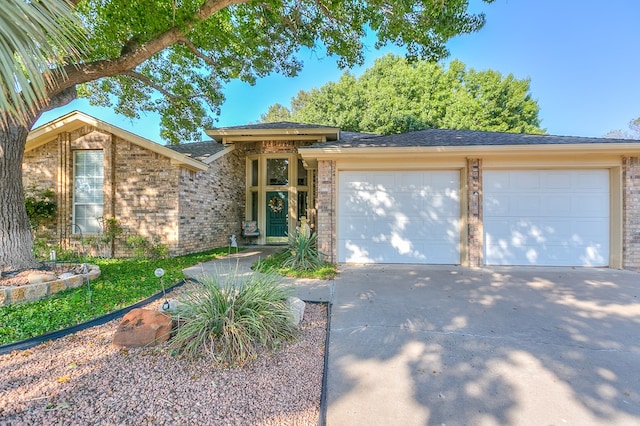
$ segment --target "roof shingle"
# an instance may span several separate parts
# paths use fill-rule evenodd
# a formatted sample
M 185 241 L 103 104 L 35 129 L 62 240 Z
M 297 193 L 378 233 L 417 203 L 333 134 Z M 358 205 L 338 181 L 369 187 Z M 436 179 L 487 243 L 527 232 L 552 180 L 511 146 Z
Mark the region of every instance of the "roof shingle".
M 563 136 L 481 131 L 441 129 L 425 129 L 412 132 L 379 136 L 371 135 L 349 139 L 344 138 L 332 143 L 319 143 L 309 146 L 309 148 L 359 148 L 382 147 L 426 147 L 449 146 L 489 146 L 561 144 L 626 143 L 640 143 L 640 140 L 596 138 L 588 137 Z
M 204 142 L 199 142 L 174 145 L 166 145 L 166 147 L 195 159 L 202 161 L 211 156 L 225 149 L 225 146 L 215 141 L 206 141 Z

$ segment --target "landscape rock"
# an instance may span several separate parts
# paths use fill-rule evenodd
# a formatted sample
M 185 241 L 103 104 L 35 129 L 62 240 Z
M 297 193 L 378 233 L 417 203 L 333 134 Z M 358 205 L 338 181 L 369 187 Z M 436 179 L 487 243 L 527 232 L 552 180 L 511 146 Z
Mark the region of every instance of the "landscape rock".
M 56 278 L 55 274 L 47 272 L 33 272 L 28 275 L 27 279 L 30 284 L 36 284 L 40 283 L 53 281 L 57 279 Z
M 176 312 L 178 305 L 178 301 L 176 300 L 166 300 L 160 307 L 159 309 L 161 312 L 170 313 L 172 314 Z
M 168 340 L 172 327 L 172 321 L 171 317 L 159 311 L 137 308 L 126 314 L 118 326 L 113 338 L 113 342 L 114 346 L 127 347 L 154 346 Z
M 300 299 L 296 297 L 289 297 L 287 300 L 288 305 L 289 305 L 293 315 L 293 321 L 296 326 L 299 326 L 303 319 L 304 315 L 305 307 L 305 303 Z

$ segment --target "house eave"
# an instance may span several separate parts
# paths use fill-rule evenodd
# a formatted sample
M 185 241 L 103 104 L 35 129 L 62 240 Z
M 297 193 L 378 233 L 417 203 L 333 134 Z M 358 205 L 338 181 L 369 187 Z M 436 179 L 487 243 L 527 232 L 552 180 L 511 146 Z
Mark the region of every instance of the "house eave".
M 591 143 L 589 144 L 548 144 L 526 145 L 501 145 L 425 146 L 396 147 L 390 146 L 360 147 L 341 147 L 337 146 L 319 147 L 307 147 L 299 148 L 299 152 L 304 160 L 310 163 L 319 160 L 324 160 L 350 158 L 375 158 L 392 157 L 396 158 L 411 157 L 418 155 L 441 156 L 478 157 L 490 156 L 494 157 L 520 155 L 576 155 L 601 154 L 640 155 L 640 143 Z
M 98 119 L 77 111 L 74 111 L 55 120 L 45 124 L 31 131 L 28 136 L 25 151 L 30 151 L 53 140 L 57 134 L 64 132 L 71 132 L 87 125 L 129 141 L 146 149 L 164 156 L 170 158 L 172 163 L 193 171 L 204 171 L 209 167 L 202 162 L 191 158 L 152 141 Z
M 320 128 L 300 128 L 278 129 L 216 129 L 206 130 L 205 133 L 213 139 L 220 143 L 227 144 L 239 142 L 253 142 L 267 140 L 307 141 L 324 142 L 328 140 L 337 140 L 341 129 L 337 128 L 318 127 Z

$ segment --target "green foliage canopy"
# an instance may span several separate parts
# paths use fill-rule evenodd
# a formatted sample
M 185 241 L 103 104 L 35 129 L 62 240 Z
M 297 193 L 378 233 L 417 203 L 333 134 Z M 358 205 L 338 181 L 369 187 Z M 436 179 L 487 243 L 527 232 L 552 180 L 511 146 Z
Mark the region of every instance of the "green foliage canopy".
M 337 126 L 344 130 L 385 134 L 398 133 L 428 128 L 446 128 L 509 132 L 542 133 L 539 117 L 539 106 L 530 93 L 530 81 L 526 79 L 517 79 L 511 74 L 505 77 L 493 70 L 479 71 L 468 69 L 461 61 L 453 60 L 447 68 L 437 63 L 428 61 L 412 61 L 392 55 L 386 55 L 378 60 L 358 78 L 347 72 L 336 82 L 330 82 L 319 88 L 299 92 L 292 100 L 290 109 L 279 104 L 272 105 L 260 119 L 265 122 L 278 121 L 292 121 Z
M 448 54 L 444 43 L 453 36 L 478 30 L 484 23 L 484 15 L 467 13 L 468 2 L 464 0 L 402 2 L 389 2 L 380 0 L 331 2 L 311 0 L 294 1 L 186 0 L 179 2 L 164 0 L 106 0 L 102 1 L 84 0 L 78 2 L 77 10 L 87 25 L 92 48 L 80 68 L 73 72 L 69 82 L 80 85 L 78 94 L 88 97 L 93 104 L 113 107 L 119 113 L 135 119 L 148 110 L 161 114 L 162 137 L 174 143 L 199 139 L 199 130 L 212 126 L 211 113 L 217 114 L 224 99 L 222 83 L 235 79 L 251 82 L 274 71 L 292 77 L 303 65 L 298 56 L 300 48 L 325 49 L 328 56 L 337 56 L 339 65 L 344 67 L 363 63 L 363 40 L 369 27 L 377 34 L 377 47 L 390 43 L 407 47 L 408 56 L 435 59 Z

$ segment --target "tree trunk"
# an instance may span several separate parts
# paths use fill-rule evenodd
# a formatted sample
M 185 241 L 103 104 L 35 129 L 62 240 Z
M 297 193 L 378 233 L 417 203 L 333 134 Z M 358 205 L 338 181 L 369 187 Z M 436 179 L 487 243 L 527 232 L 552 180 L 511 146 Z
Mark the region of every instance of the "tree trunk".
M 32 237 L 25 207 L 22 177 L 22 166 L 24 151 L 29 130 L 24 126 L 17 124 L 14 120 L 8 119 L 8 125 L 0 128 L 0 271 L 5 271 L 21 269 L 32 267 L 36 263 L 32 254 Z

